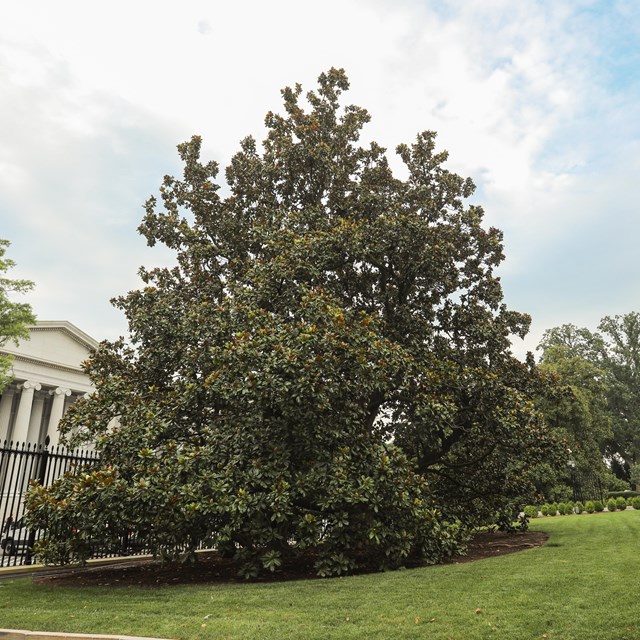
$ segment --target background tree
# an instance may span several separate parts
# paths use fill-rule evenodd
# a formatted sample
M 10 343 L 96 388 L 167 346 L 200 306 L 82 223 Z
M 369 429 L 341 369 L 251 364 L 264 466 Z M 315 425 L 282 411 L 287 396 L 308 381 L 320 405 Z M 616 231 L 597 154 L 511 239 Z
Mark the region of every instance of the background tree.
M 570 324 L 548 331 L 541 346 L 543 350 L 539 371 L 550 381 L 537 401 L 548 423 L 567 446 L 565 464 L 554 467 L 546 465 L 538 471 L 537 486 L 547 502 L 573 500 L 573 484 L 576 479 L 589 477 L 592 482 L 606 487 L 610 480 L 611 473 L 604 460 L 612 455 L 612 420 L 608 406 L 609 380 L 607 372 L 587 358 L 594 353 L 593 346 L 601 341 L 586 330 L 579 330 Z
M 312 549 L 316 570 L 324 575 L 366 566 L 396 566 L 412 556 L 432 562 L 459 549 L 460 537 L 469 526 L 493 520 L 500 511 L 510 523 L 514 500 L 534 488 L 527 468 L 535 461 L 552 459 L 555 444 L 533 402 L 534 371 L 511 357 L 509 335 L 526 333 L 530 318 L 507 309 L 494 270 L 503 259 L 500 231 L 482 228 L 482 208 L 463 204 L 474 190 L 473 183 L 444 169 L 447 153 L 435 151 L 435 133 L 425 132 L 397 150 L 409 173 L 405 181 L 393 176 L 383 147 L 356 144 L 369 115 L 362 107 L 340 105 L 340 95 L 349 87 L 344 71 L 332 69 L 319 77 L 319 89 L 303 98 L 301 87 L 283 89 L 285 115 L 267 114 L 268 133 L 260 151 L 252 137 L 244 139 L 225 173 L 229 196 L 220 198 L 216 162 L 201 163 L 199 137 L 178 147 L 184 166 L 183 178 L 166 177 L 161 190 L 162 210 L 151 197 L 140 230 L 151 246 L 160 241 L 177 253 L 177 267 L 140 271 L 146 286 L 115 301 L 128 318 L 132 344 L 103 344 L 88 367 L 98 393 L 73 408 L 64 427 L 98 440 L 102 467 L 93 473 L 64 480 L 50 490 L 34 490 L 29 504 L 33 525 L 47 521 L 52 532 L 40 555 L 59 559 L 86 555 L 90 538 L 132 529 L 157 551 L 171 555 L 181 546 L 193 547 L 204 540 L 235 555 L 245 575 L 272 568 Z
M 556 362 L 567 358 L 572 359 L 578 358 L 595 364 L 601 363 L 605 349 L 605 343 L 601 335 L 586 328 L 581 328 L 569 323 L 546 330 L 538 347 L 542 352 L 542 360 Z
M 562 361 L 565 375 L 570 367 L 575 371 L 566 378 L 571 385 L 576 369 L 591 371 L 591 375 L 583 376 L 580 386 L 584 391 L 589 384 L 596 393 L 592 397 L 601 405 L 600 398 L 605 402 L 593 415 L 593 422 L 599 425 L 593 434 L 595 441 L 617 476 L 628 482 L 631 467 L 640 460 L 640 382 L 638 370 L 640 363 L 640 314 L 632 312 L 624 315 L 603 318 L 598 326 L 599 332 L 593 332 L 570 325 L 564 325 L 546 332 L 541 345 L 543 352 L 543 363 L 556 366 Z M 588 442 L 590 436 L 584 432 Z
M 602 361 L 612 380 L 608 397 L 613 424 L 613 446 L 622 463 L 620 471 L 625 480 L 629 480 L 629 473 L 632 466 L 640 461 L 640 315 L 635 311 L 619 316 L 605 317 L 600 321 L 599 329 L 603 335 L 605 346 L 602 355 Z
M 9 241 L 0 239 L 0 349 L 10 341 L 17 343 L 19 339 L 29 339 L 28 326 L 36 321 L 29 304 L 16 302 L 11 298 L 16 294 L 21 294 L 33 289 L 33 283 L 27 280 L 19 280 L 7 278 L 4 274 L 16 265 L 13 261 L 5 257 L 6 249 L 10 245 Z M 12 361 L 11 355 L 0 353 L 0 394 L 12 377 L 10 372 Z

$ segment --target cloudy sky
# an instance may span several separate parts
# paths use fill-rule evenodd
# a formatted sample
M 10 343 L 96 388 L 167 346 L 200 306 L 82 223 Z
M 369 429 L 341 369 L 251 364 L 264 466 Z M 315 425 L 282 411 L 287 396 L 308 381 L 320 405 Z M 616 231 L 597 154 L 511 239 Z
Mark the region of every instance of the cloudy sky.
M 640 2 L 630 1 L 546 0 L 327 0 L 323 2 L 239 0 L 233 2 L 136 0 L 108 2 L 29 0 L 3 4 L 0 16 L 0 234 L 12 242 L 8 255 L 19 264 L 11 275 L 31 279 L 38 285 L 27 298 L 40 320 L 67 319 L 99 340 L 126 333 L 126 321 L 108 300 L 138 286 L 137 267 L 164 264 L 171 258 L 160 249 L 148 249 L 136 231 L 147 196 L 156 193 L 163 176 L 179 172 L 175 145 L 197 133 L 204 137 L 204 157 L 226 164 L 245 134 L 262 135 L 264 114 L 280 108 L 280 88 L 299 82 L 312 89 L 321 70 L 344 66 L 352 82 L 347 101 L 366 107 L 373 117 L 363 135 L 391 149 L 426 129 L 437 130 L 440 148 L 450 151 L 449 168 L 474 179 L 479 188 L 473 200 L 486 208 L 486 223 L 504 230 L 506 259 L 500 271 L 508 306 L 533 315 L 532 334 L 515 352 L 534 349 L 544 329 L 568 322 L 594 328 L 601 317 L 640 309 L 638 184 L 640 180 Z

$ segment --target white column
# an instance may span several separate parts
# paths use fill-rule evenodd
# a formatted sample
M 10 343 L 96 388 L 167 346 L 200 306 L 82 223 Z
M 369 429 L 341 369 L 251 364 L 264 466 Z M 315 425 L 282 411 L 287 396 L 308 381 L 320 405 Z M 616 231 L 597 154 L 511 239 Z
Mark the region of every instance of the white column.
M 34 391 L 42 389 L 40 383 L 32 381 L 26 381 L 21 386 L 21 395 L 12 437 L 13 442 L 24 442 L 27 440 L 30 418 L 34 395 Z
M 27 442 L 34 444 L 39 444 L 39 437 L 45 398 L 46 392 L 35 392 L 33 401 L 27 437 Z
M 50 438 L 50 446 L 56 446 L 59 442 L 59 437 L 58 424 L 63 415 L 64 411 L 65 398 L 71 395 L 71 390 L 63 387 L 59 387 L 54 390 L 49 392 L 53 395 L 53 402 L 48 427 L 48 434 Z
M 15 393 L 15 388 L 6 388 L 0 400 L 0 446 L 8 437 L 8 432 L 12 406 Z

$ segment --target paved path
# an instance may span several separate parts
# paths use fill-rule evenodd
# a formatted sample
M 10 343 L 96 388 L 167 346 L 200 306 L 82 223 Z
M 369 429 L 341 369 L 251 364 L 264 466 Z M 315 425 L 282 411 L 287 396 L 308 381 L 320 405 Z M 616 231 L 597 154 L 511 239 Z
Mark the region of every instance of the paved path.
M 102 566 L 124 565 L 135 564 L 152 559 L 152 555 L 144 555 L 140 556 L 134 556 L 107 558 L 102 558 L 89 560 L 85 566 L 78 565 L 50 566 L 39 564 L 20 566 L 0 567 L 0 580 L 5 579 L 27 576 L 33 576 L 70 573 L 80 571 L 85 568 L 89 569 Z M 0 640 L 4 640 L 4 636 L 0 635 Z

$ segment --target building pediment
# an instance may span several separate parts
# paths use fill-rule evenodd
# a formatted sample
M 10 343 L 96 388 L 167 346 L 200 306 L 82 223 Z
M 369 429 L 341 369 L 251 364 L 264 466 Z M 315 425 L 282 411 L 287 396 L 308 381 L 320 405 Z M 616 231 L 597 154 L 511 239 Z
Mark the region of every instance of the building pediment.
M 9 354 L 13 357 L 12 372 L 16 380 L 36 380 L 48 386 L 60 386 L 65 380 L 69 383 L 63 385 L 83 393 L 90 391 L 92 387 L 82 366 L 99 343 L 94 339 L 67 321 L 42 321 L 29 328 L 30 340 L 20 340 L 17 346 L 13 343 L 7 343 L 0 351 Z
M 67 321 L 44 321 L 28 328 L 30 339 L 4 345 L 1 351 L 12 356 L 11 373 L 14 379 L 5 389 L 0 400 L 0 439 L 43 444 L 47 435 L 55 445 L 58 441 L 58 423 L 70 405 L 80 397 L 94 390 L 89 377 L 83 369 L 83 364 L 98 346 L 98 342 Z
M 29 361 L 36 361 L 42 365 L 60 369 L 68 369 L 80 372 L 82 363 L 87 359 L 92 351 L 97 348 L 98 342 L 69 322 L 65 321 L 42 321 L 29 328 L 30 340 L 20 340 L 17 346 L 11 342 L 2 347 L 3 352 L 13 355 L 16 360 Z

